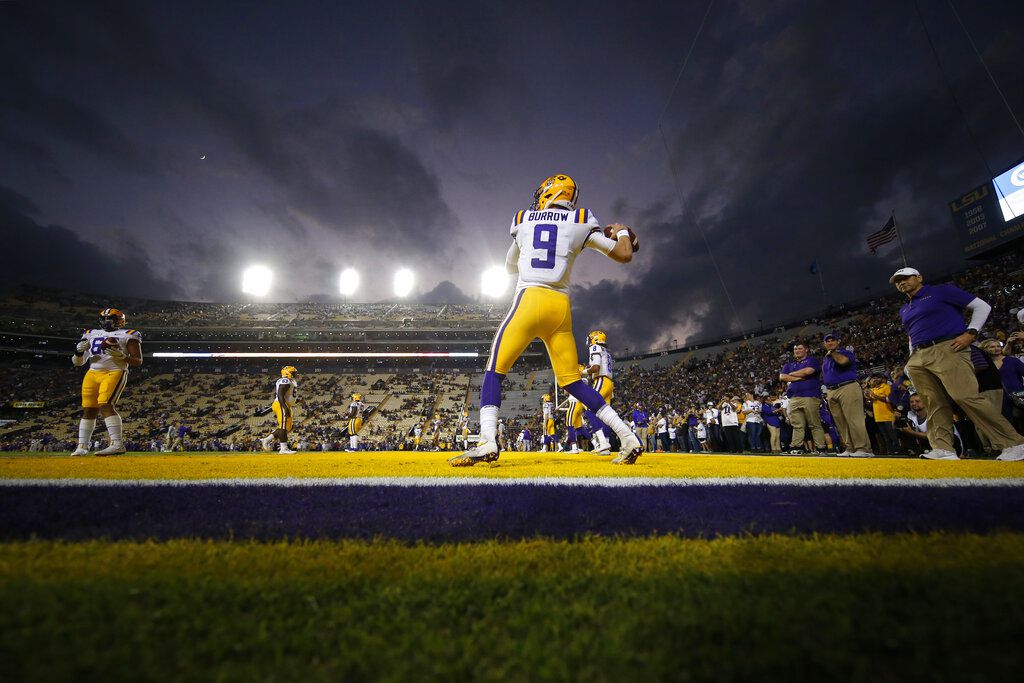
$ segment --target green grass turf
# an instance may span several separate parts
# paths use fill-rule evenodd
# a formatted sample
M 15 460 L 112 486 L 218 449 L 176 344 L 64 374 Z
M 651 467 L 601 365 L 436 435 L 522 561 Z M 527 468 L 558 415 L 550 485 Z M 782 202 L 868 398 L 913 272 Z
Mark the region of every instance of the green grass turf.
M 0 543 L 0 679 L 25 681 L 140 680 L 413 680 L 417 681 L 654 680 L 1011 680 L 1019 674 L 1024 605 L 1024 534 L 725 538 L 708 541 L 666 537 L 409 546 L 394 542 L 239 543 L 178 540 L 166 543 Z

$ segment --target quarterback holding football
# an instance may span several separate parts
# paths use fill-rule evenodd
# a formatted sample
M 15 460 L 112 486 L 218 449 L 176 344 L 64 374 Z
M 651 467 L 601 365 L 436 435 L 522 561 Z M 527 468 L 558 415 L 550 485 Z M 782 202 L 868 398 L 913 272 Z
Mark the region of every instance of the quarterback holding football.
M 545 344 L 558 384 L 617 434 L 622 444 L 620 453 L 612 462 L 618 464 L 633 464 L 642 452 L 640 441 L 598 392 L 581 379 L 572 324 L 569 291 L 573 262 L 585 247 L 593 249 L 620 263 L 628 263 L 639 246 L 632 231 L 624 225 L 613 224 L 610 228 L 616 239 L 609 238 L 593 213 L 585 208 L 577 208 L 578 189 L 574 180 L 566 174 L 556 174 L 545 179 L 536 190 L 530 207 L 516 212 L 510 227 L 511 244 L 506 257 L 506 271 L 519 274 L 514 302 L 494 336 L 480 394 L 480 441 L 476 447 L 448 460 L 452 466 L 471 466 L 479 462 L 494 462 L 499 456 L 496 431 L 501 397 L 501 383 L 515 362 L 534 339 L 540 338 Z

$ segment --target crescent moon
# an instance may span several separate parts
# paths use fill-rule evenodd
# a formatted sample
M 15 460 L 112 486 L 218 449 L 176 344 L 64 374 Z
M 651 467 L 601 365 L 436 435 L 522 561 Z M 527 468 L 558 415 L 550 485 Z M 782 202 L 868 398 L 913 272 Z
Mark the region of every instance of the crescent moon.
M 201 155 L 200 159 L 203 160 L 207 159 L 206 158 L 206 155 Z

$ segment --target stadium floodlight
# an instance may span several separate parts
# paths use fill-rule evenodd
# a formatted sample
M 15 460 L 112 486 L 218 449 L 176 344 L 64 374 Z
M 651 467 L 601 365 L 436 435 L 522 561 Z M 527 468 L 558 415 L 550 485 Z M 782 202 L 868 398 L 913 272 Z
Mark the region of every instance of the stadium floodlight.
M 481 285 L 481 291 L 484 296 L 496 298 L 505 294 L 509 283 L 509 276 L 505 268 L 501 266 L 493 266 L 482 272 Z
M 395 273 L 393 286 L 395 295 L 399 297 L 406 297 L 411 293 L 414 285 L 414 275 L 411 270 L 404 268 Z
M 242 289 L 243 293 L 261 297 L 267 295 L 270 290 L 273 278 L 273 274 L 271 270 L 265 266 L 261 265 L 255 265 L 248 268 L 243 272 L 242 283 Z
M 340 273 L 339 280 L 339 292 L 344 297 L 348 297 L 354 294 L 358 287 L 360 282 L 360 275 L 354 268 L 346 268 Z

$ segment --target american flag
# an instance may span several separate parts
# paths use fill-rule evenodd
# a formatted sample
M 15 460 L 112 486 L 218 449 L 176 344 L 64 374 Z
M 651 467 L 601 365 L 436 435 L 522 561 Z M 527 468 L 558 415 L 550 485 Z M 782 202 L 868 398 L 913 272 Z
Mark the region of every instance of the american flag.
M 875 254 L 878 247 L 882 245 L 897 239 L 897 231 L 895 221 L 895 217 L 892 215 L 888 221 L 882 229 L 872 234 L 867 237 L 867 244 L 872 254 Z

